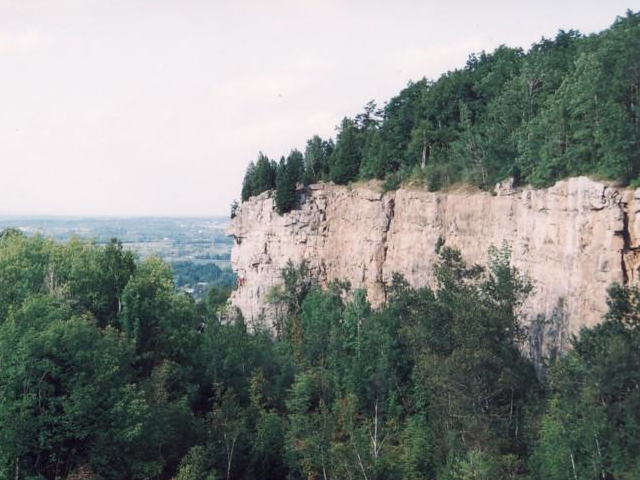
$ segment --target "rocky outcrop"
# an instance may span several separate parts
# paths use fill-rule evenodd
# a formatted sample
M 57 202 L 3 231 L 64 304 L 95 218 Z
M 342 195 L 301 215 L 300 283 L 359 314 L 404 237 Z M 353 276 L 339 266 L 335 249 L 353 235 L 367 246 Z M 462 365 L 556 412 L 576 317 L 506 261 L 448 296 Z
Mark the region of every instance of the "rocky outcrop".
M 470 263 L 486 263 L 488 247 L 506 242 L 512 247 L 514 265 L 533 280 L 535 289 L 524 308 L 527 317 L 561 317 L 571 332 L 598 322 L 606 309 L 606 289 L 613 282 L 635 282 L 640 264 L 640 191 L 614 188 L 582 177 L 559 182 L 548 189 L 516 189 L 509 181 L 499 185 L 494 193 L 466 190 L 435 192 L 406 188 L 383 194 L 373 187 L 342 187 L 331 184 L 312 185 L 301 193 L 299 208 L 281 216 L 275 212 L 272 192 L 266 192 L 242 203 L 227 232 L 235 238 L 231 260 L 233 268 L 241 279 L 240 286 L 232 295 L 232 301 L 248 320 L 271 315 L 265 296 L 270 287 L 281 282 L 280 272 L 288 260 L 298 263 L 306 259 L 320 282 L 325 283 L 333 279 L 347 279 L 355 287 L 366 287 L 372 304 L 377 305 L 385 301 L 386 286 L 395 272 L 401 272 L 413 286 L 432 284 L 432 266 L 436 259 L 435 246 L 440 238 L 448 246 L 459 248 Z

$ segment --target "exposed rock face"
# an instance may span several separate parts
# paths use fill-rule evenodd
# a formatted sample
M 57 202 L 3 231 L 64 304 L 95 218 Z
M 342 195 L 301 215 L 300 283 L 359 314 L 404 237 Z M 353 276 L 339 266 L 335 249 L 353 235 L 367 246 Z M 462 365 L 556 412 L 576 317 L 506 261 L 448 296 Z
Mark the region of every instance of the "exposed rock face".
M 584 177 L 559 182 L 551 188 L 515 190 L 509 182 L 499 185 L 494 195 L 484 192 L 430 192 L 405 188 L 384 194 L 365 187 L 349 188 L 326 184 L 311 185 L 302 195 L 300 208 L 282 216 L 275 213 L 272 192 L 266 192 L 242 204 L 227 232 L 236 239 L 230 262 L 244 283 L 233 293 L 232 301 L 248 320 L 264 314 L 268 320 L 271 313 L 264 300 L 268 289 L 281 281 L 280 272 L 290 258 L 296 263 L 306 259 L 322 283 L 338 278 L 349 280 L 354 287 L 366 286 L 371 304 L 378 305 L 385 300 L 385 287 L 394 272 L 401 272 L 413 286 L 432 284 L 432 266 L 436 260 L 435 245 L 440 237 L 447 246 L 459 248 L 470 263 L 486 263 L 488 247 L 506 242 L 512 247 L 514 265 L 533 280 L 535 289 L 524 308 L 528 317 L 561 315 L 571 332 L 598 322 L 606 309 L 606 289 L 613 282 L 626 283 L 637 278 L 640 262 L 636 249 L 640 246 L 640 191 L 611 188 Z

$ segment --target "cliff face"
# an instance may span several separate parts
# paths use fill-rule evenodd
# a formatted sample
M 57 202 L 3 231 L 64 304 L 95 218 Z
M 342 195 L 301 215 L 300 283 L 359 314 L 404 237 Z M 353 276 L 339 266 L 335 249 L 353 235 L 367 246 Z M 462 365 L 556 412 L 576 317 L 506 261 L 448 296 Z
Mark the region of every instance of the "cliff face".
M 289 259 L 297 263 L 306 259 L 322 284 L 334 279 L 348 279 L 354 287 L 366 287 L 372 304 L 377 305 L 385 300 L 385 287 L 394 272 L 401 272 L 414 287 L 432 284 L 432 266 L 436 260 L 435 245 L 440 237 L 447 246 L 459 248 L 470 263 L 485 263 L 490 245 L 500 246 L 505 241 L 512 247 L 514 265 L 533 280 L 535 289 L 525 305 L 525 312 L 530 319 L 540 315 L 559 319 L 571 333 L 598 322 L 606 309 L 606 289 L 613 282 L 627 283 L 637 278 L 640 262 L 636 251 L 640 246 L 640 191 L 611 188 L 584 177 L 559 182 L 548 189 L 516 191 L 507 184 L 496 188 L 496 195 L 483 192 L 429 192 L 404 188 L 384 194 L 365 187 L 348 188 L 327 184 L 312 185 L 301 196 L 300 208 L 280 217 L 275 211 L 272 193 L 266 192 L 242 204 L 227 232 L 235 238 L 231 260 L 233 268 L 244 281 L 232 295 L 232 301 L 249 321 L 263 314 L 268 320 L 271 314 L 264 298 L 270 287 L 281 282 L 280 271 Z

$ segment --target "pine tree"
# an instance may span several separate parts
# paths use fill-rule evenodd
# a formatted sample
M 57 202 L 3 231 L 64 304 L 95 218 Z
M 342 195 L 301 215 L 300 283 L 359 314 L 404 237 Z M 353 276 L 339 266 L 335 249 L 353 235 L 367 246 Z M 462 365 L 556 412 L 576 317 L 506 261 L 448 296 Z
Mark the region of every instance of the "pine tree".
M 255 172 L 254 185 L 255 195 L 275 188 L 276 172 L 275 164 L 268 159 L 261 151 L 255 165 Z
M 292 171 L 292 176 L 294 176 L 297 182 L 302 182 L 304 175 L 304 157 L 302 153 L 296 149 L 292 150 L 287 158 L 287 163 Z
M 344 117 L 342 122 L 340 132 L 337 136 L 336 148 L 332 156 L 330 171 L 330 180 L 338 184 L 346 184 L 353 180 L 357 177 L 359 170 L 362 152 L 361 151 L 361 143 L 358 130 L 353 120 Z
M 241 195 L 241 199 L 243 202 L 247 200 L 252 196 L 255 195 L 254 186 L 255 175 L 256 167 L 253 161 L 248 165 L 243 181 Z
M 281 159 L 276 178 L 276 184 L 275 199 L 276 209 L 279 214 L 287 213 L 294 207 L 297 201 L 297 197 L 296 190 L 298 179 L 302 176 L 301 172 L 303 159 L 301 153 L 294 149 L 285 162 L 284 157 Z

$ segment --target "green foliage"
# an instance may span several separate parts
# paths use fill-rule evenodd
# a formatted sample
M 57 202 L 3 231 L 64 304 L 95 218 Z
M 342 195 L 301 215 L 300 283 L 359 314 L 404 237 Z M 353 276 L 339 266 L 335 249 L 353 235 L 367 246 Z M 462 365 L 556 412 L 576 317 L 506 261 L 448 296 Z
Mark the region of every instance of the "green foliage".
M 434 81 L 423 79 L 410 83 L 380 109 L 370 101 L 355 118 L 344 118 L 339 126 L 334 148 L 331 140 L 326 142 L 315 135 L 307 144 L 302 178 L 306 184 L 325 179 L 342 185 L 360 179 L 385 179 L 384 189 L 394 189 L 406 181 L 415 180 L 417 167 L 429 190 L 436 190 L 458 182 L 467 182 L 486 189 L 512 175 L 517 183 L 543 187 L 569 176 L 592 175 L 626 184 L 637 181 L 640 171 L 640 61 L 636 53 L 640 47 L 640 13 L 628 11 L 625 16 L 618 17 L 610 28 L 587 37 L 574 30 L 560 30 L 553 39 L 543 38 L 526 51 L 501 45 L 492 52 L 472 53 L 463 68 L 447 72 Z M 252 177 L 257 166 L 250 165 L 246 178 Z M 249 196 L 264 190 L 248 188 Z M 247 198 L 243 184 L 243 201 Z
M 286 160 L 281 160 L 276 176 L 275 187 L 275 204 L 277 212 L 281 214 L 289 212 L 297 203 L 297 183 L 302 180 L 304 165 L 304 157 L 299 151 L 293 150 Z
M 200 282 L 204 282 L 211 286 L 232 287 L 236 281 L 236 275 L 228 268 L 221 268 L 212 263 L 195 263 L 192 261 L 177 261 L 171 263 L 175 284 L 179 287 L 187 285 L 194 285 Z
M 252 160 L 247 167 L 243 181 L 241 193 L 241 201 L 245 201 L 254 195 L 258 193 L 254 188 L 255 169 L 255 165 Z
M 123 310 L 120 319 L 120 323 L 122 330 L 133 342 L 136 348 L 136 352 L 140 357 L 154 356 L 169 346 L 164 345 L 159 334 L 164 333 L 165 322 L 171 321 L 168 315 L 174 290 L 171 272 L 168 266 L 156 258 L 149 258 L 138 269 L 135 276 L 130 280 L 123 294 Z
M 191 448 L 186 456 L 182 460 L 178 472 L 176 476 L 176 480 L 215 480 L 220 477 L 213 472 L 210 468 L 210 463 L 205 449 L 201 446 L 196 446 Z
M 330 160 L 332 154 L 335 146 L 332 139 L 325 141 L 315 134 L 307 143 L 304 155 L 304 181 L 305 185 L 318 181 L 328 179 Z
M 130 345 L 112 329 L 101 330 L 90 318 L 74 316 L 70 308 L 52 297 L 35 295 L 27 299 L 19 309 L 13 312 L 0 329 L 0 349 L 3 359 L 0 375 L 0 441 L 3 446 L 0 456 L 0 467 L 3 477 L 10 472 L 22 472 L 26 477 L 35 472 L 45 478 L 58 478 L 69 473 L 83 459 L 108 478 L 140 478 L 160 472 L 161 466 L 156 457 L 149 454 L 148 434 L 158 434 L 151 417 L 152 412 L 143 390 L 133 385 L 130 367 L 133 351 Z
M 399 172 L 395 172 L 387 175 L 384 180 L 382 187 L 384 192 L 395 190 L 400 187 L 402 181 L 402 177 Z
M 636 478 L 640 472 L 638 453 L 640 449 L 640 396 L 638 388 L 640 384 L 640 359 L 637 352 L 640 344 L 640 293 L 638 289 L 613 285 L 609 292 L 609 310 L 605 322 L 589 330 L 585 328 L 574 341 L 572 352 L 556 363 L 550 373 L 550 399 L 541 424 L 540 437 L 533 454 L 533 461 L 542 478 L 557 479 L 582 478 Z
M 329 176 L 330 180 L 338 184 L 346 184 L 355 179 L 358 174 L 362 157 L 362 143 L 356 123 L 352 119 L 344 118 L 341 124 L 339 132 L 337 136 L 335 149 L 331 157 Z
M 283 403 L 282 397 L 291 382 L 287 359 L 277 355 L 267 332 L 248 334 L 241 320 L 227 325 L 222 310 L 230 291 L 212 288 L 203 304 L 196 305 L 191 299 L 175 292 L 170 268 L 155 258 L 137 265 L 115 240 L 102 248 L 76 239 L 62 245 L 39 237 L 28 238 L 14 230 L 0 234 L 0 278 L 5 284 L 0 300 L 0 448 L 0 478 L 170 478 L 175 473 L 184 478 L 217 477 L 215 472 L 227 472 L 221 445 L 209 439 L 207 432 L 220 398 L 229 398 L 234 388 L 241 393 L 235 397 L 244 420 L 234 475 L 258 476 L 257 468 L 272 468 L 271 478 L 282 478 L 282 447 L 271 441 L 284 435 L 272 408 Z M 251 376 L 260 371 L 264 378 L 264 399 L 259 406 L 250 407 Z M 262 447 L 252 447 L 247 440 L 255 434 L 264 439 Z M 211 388 L 222 380 L 226 386 Z
M 428 479 L 637 479 L 640 472 L 640 356 L 640 289 L 615 284 L 609 291 L 609 310 L 601 325 L 581 331 L 570 352 L 552 361 L 544 383 L 537 379 L 531 362 L 522 355 L 526 338 L 520 311 L 532 285 L 512 267 L 509 247 L 491 248 L 486 266 L 467 265 L 461 253 L 438 241 L 433 288 L 414 289 L 398 274 L 386 288 L 387 302 L 373 310 L 363 289 L 352 291 L 348 283 L 334 282 L 320 289 L 308 265 L 289 263 L 282 272 L 282 285 L 270 293 L 273 308 L 279 312 L 274 333 L 257 323 L 250 327 L 227 310 L 228 288 L 213 287 L 200 304 L 175 291 L 171 269 L 157 258 L 134 264 L 116 241 L 102 248 L 76 239 L 64 245 L 12 231 L 0 234 L 0 312 L 0 478 L 101 478 L 252 479 L 365 478 L 373 480 Z
M 251 197 L 272 189 L 276 187 L 276 177 L 277 167 L 275 162 L 271 161 L 264 155 L 260 152 L 256 163 L 251 162 L 248 166 L 243 182 L 241 196 L 242 201 L 246 201 Z
M 519 309 L 530 288 L 529 283 L 510 266 L 510 253 L 507 247 L 491 250 L 488 269 L 465 265 L 459 252 L 443 247 L 436 275 L 440 283 L 437 290 L 410 288 L 401 277 L 396 277 L 389 289 L 389 303 L 380 310 L 372 313 L 363 291 L 355 291 L 350 302 L 344 303 L 344 290 L 333 288 L 323 291 L 313 288 L 307 293 L 300 309 L 302 338 L 299 359 L 302 372 L 297 374 L 288 402 L 290 442 L 295 446 L 288 467 L 302 477 L 316 476 L 343 477 L 365 475 L 369 478 L 464 478 L 495 478 L 506 471 L 514 479 L 523 471 L 526 448 L 516 426 L 525 420 L 527 400 L 540 394 L 532 365 L 519 354 L 524 335 L 519 322 Z

